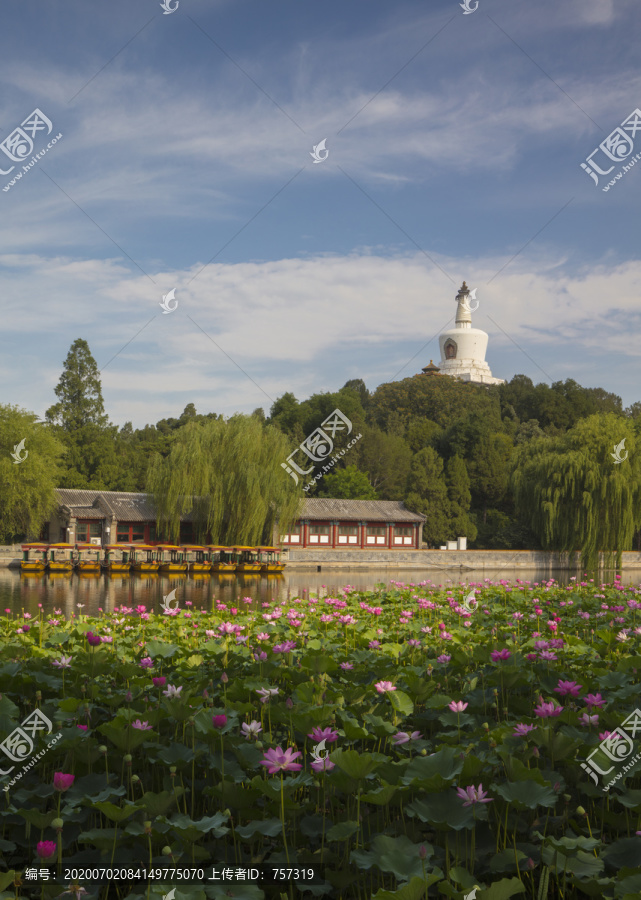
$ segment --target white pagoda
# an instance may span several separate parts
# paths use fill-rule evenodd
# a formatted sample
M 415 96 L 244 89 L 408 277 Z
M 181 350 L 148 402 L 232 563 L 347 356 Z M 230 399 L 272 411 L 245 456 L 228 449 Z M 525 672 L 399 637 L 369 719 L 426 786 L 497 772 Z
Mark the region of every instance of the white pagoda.
M 456 296 L 457 308 L 455 326 L 442 333 L 439 338 L 441 360 L 438 368 L 432 363 L 423 370 L 426 374 L 445 374 L 463 381 L 484 384 L 504 384 L 504 380 L 493 377 L 489 366 L 485 359 L 488 342 L 488 333 L 471 326 L 471 310 L 469 298 L 469 289 L 464 281 Z

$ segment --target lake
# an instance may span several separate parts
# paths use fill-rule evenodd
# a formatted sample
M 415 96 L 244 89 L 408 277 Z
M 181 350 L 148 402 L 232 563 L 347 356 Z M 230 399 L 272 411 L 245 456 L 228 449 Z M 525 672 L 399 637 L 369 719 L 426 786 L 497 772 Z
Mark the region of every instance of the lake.
M 255 575 L 250 573 L 205 575 L 126 574 L 122 576 L 62 574 L 22 575 L 18 569 L 0 569 L 0 612 L 8 608 L 15 614 L 23 610 L 37 616 L 39 603 L 47 615 L 59 608 L 66 617 L 79 612 L 78 603 L 83 615 L 97 616 L 100 609 L 109 612 L 122 605 L 133 608 L 143 604 L 149 612 L 159 611 L 163 597 L 176 588 L 176 599 L 182 608 L 189 601 L 195 609 L 203 608 L 210 610 L 216 605 L 239 606 L 244 598 L 251 598 L 255 604 L 288 600 L 307 592 L 320 597 L 336 595 L 339 590 L 349 585 L 360 590 L 370 590 L 382 582 L 388 585 L 393 581 L 415 584 L 428 581 L 436 586 L 480 584 L 501 579 L 534 583 L 553 579 L 565 585 L 575 573 L 566 570 L 550 571 L 504 569 L 462 572 L 458 570 L 422 571 L 414 569 L 383 570 L 374 568 L 368 569 L 313 571 L 287 570 L 281 575 Z M 637 584 L 641 579 L 641 571 L 622 572 L 622 584 Z M 602 573 L 595 579 L 598 583 L 614 580 L 615 572 Z

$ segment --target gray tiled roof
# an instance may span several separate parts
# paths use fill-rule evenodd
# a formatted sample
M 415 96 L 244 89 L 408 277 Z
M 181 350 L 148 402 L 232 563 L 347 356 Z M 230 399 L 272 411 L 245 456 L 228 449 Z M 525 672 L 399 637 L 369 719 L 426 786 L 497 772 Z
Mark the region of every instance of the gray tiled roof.
M 156 515 L 154 504 L 151 496 L 144 493 L 134 493 L 71 489 L 56 489 L 61 505 L 69 508 L 73 516 L 83 519 L 100 519 L 113 516 L 117 521 L 126 522 L 155 521 Z M 188 512 L 181 517 L 182 521 L 191 521 L 191 516 Z
M 426 517 L 420 514 L 409 511 L 402 501 L 383 501 L 353 500 L 314 498 L 304 499 L 301 519 L 330 519 L 379 521 L 396 522 L 423 522 Z

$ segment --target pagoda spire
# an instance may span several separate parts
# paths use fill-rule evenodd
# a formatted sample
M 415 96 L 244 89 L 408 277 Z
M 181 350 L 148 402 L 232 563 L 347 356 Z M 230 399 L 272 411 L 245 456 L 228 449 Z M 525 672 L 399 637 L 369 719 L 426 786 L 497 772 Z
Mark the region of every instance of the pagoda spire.
M 455 319 L 456 326 L 467 329 L 471 328 L 471 312 L 469 300 L 469 290 L 465 281 L 463 281 L 462 285 L 458 292 L 456 298 L 457 304 L 456 321 Z

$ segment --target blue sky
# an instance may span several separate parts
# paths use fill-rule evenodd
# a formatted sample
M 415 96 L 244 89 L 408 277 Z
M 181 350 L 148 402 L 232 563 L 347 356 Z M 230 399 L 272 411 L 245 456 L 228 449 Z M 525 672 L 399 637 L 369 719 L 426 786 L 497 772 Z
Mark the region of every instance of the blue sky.
M 181 0 L 175 12 L 164 15 L 158 0 L 88 4 L 79 0 L 25 0 L 3 5 L 0 41 L 0 140 L 7 138 L 37 107 L 52 122 L 52 135 L 34 134 L 34 155 L 61 132 L 62 137 L 6 191 L 22 164 L 0 178 L 0 372 L 3 400 L 45 414 L 72 340 L 86 338 L 99 365 L 107 411 L 113 423 L 139 426 L 178 414 L 192 401 L 200 412 L 250 412 L 290 390 L 300 399 L 362 376 L 369 388 L 416 373 L 438 355 L 438 333 L 454 320 L 456 290 L 465 278 L 481 304 L 473 323 L 490 334 L 487 358 L 496 378 L 524 373 L 537 382 L 571 379 L 618 393 L 626 406 L 641 398 L 638 361 L 641 330 L 639 235 L 641 160 L 605 193 L 606 175 L 596 184 L 579 166 L 641 103 L 637 42 L 641 18 L 638 0 L 479 0 L 476 12 L 465 15 L 457 0 L 422 2 L 302 2 L 298 0 Z M 178 307 L 164 315 L 159 301 L 174 287 Z M 329 156 L 315 165 L 309 151 L 324 138 Z M 641 150 L 641 129 L 633 152 L 614 163 L 611 178 Z M 0 151 L 0 169 L 8 171 L 13 162 Z

